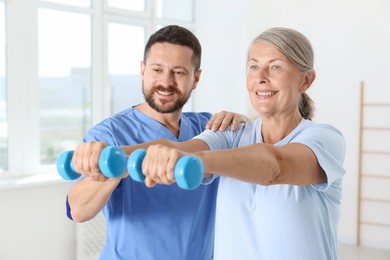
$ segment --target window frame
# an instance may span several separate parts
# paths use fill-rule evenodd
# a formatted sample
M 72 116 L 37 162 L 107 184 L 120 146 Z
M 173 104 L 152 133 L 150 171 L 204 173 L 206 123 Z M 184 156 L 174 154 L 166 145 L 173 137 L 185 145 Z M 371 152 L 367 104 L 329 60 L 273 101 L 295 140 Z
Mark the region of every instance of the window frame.
M 108 23 L 112 22 L 145 27 L 145 37 L 147 38 L 157 29 L 159 25 L 178 24 L 194 31 L 195 27 L 195 21 L 189 22 L 183 22 L 175 20 L 157 18 L 156 9 L 157 0 L 145 0 L 145 12 L 136 12 L 109 7 L 106 0 L 91 0 L 91 7 L 78 7 L 38 0 L 27 1 L 23 0 L 0 0 L 6 3 L 6 73 L 8 125 L 8 159 L 7 168 L 0 173 L 0 179 L 20 177 L 48 173 L 56 173 L 56 165 L 40 165 L 40 140 L 39 111 L 40 106 L 39 99 L 38 50 L 38 9 L 43 8 L 87 14 L 91 16 L 91 45 L 92 119 L 92 126 L 110 115 L 110 91 L 108 69 L 108 42 L 107 38 L 108 32 Z M 195 10 L 195 0 L 191 9 Z
M 3 31 L 4 39 L 4 49 L 0 51 L 2 52 L 0 53 L 4 53 L 3 65 L 5 66 L 4 69 L 4 79 L 5 87 L 4 91 L 6 96 L 7 94 L 8 89 L 7 84 L 8 86 L 7 78 L 8 80 L 7 71 L 7 59 L 8 61 L 7 54 L 7 41 L 6 43 L 7 37 L 7 31 L 6 24 L 7 14 L 6 10 L 7 6 L 7 0 L 0 0 L 0 2 L 4 4 L 3 8 L 4 12 L 4 21 L 2 21 L 2 22 L 4 26 L 4 33 Z M 6 152 L 7 154 L 5 159 L 6 161 L 4 166 L 8 167 L 9 162 L 8 156 L 9 158 L 9 151 L 8 153 L 9 147 L 8 139 L 9 133 L 9 125 L 7 125 L 5 130 L 7 134 L 6 138 L 7 138 L 6 148 Z M 9 113 L 8 102 L 7 102 L 6 109 L 6 113 L 5 122 L 8 123 L 9 119 Z M 4 170 L 0 168 L 0 172 L 1 174 Z M 5 97 L 7 101 L 9 97 Z

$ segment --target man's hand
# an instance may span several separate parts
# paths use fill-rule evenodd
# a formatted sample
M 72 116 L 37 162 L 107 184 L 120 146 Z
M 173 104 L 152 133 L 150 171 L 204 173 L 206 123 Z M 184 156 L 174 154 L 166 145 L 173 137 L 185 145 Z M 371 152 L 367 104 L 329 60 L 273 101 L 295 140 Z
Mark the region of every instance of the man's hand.
M 72 159 L 73 164 L 76 171 L 77 172 L 85 176 L 91 180 L 98 181 L 106 181 L 107 179 L 100 170 L 99 165 L 99 161 L 100 155 L 102 151 L 107 145 L 103 142 L 89 142 L 85 143 L 82 143 L 77 146 L 74 152 Z M 120 177 L 123 178 L 128 176 L 127 171 Z
M 231 125 L 231 129 L 234 131 L 237 129 L 239 124 L 244 122 L 249 121 L 249 118 L 244 115 L 239 114 L 231 112 L 222 111 L 214 114 L 209 121 L 206 126 L 206 129 L 210 130 L 215 131 L 219 130 L 222 131 L 226 130 L 229 125 Z

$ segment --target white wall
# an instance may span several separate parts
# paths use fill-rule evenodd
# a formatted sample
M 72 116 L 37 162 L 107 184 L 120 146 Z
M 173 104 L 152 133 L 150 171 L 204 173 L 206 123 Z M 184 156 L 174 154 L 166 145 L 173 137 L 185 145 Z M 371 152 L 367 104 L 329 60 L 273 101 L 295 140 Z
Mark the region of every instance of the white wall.
M 202 57 L 202 73 L 200 83 L 194 93 L 194 106 L 196 111 L 204 111 L 217 112 L 223 110 L 235 111 L 246 114 L 248 107 L 247 98 L 247 94 L 245 90 L 245 61 L 248 43 L 247 38 L 247 28 L 246 23 L 247 9 L 247 5 L 245 1 L 225 0 L 216 0 L 210 1 L 204 0 L 197 1 L 196 17 L 197 29 L 196 33 L 202 45 L 203 54 Z
M 357 189 L 359 130 L 359 82 L 364 80 L 368 89 L 377 89 L 377 96 L 386 95 L 390 101 L 389 89 L 390 85 L 390 53 L 389 49 L 390 43 L 390 1 L 382 0 L 335 0 L 323 1 L 301 0 L 250 0 L 244 1 L 200 0 L 197 18 L 199 26 L 197 30 L 205 50 L 203 58 L 203 75 L 194 104 L 196 110 L 211 110 L 215 112 L 223 109 L 253 114 L 252 109 L 245 110 L 245 104 L 249 104 L 245 88 L 245 57 L 249 42 L 266 28 L 278 26 L 295 28 L 305 34 L 311 41 L 315 50 L 317 78 L 309 93 L 315 101 L 317 109 L 315 121 L 332 124 L 340 129 L 345 136 L 347 144 L 345 167 L 347 172 L 344 179 L 344 188 L 339 233 L 341 241 L 354 243 L 356 238 L 357 212 Z
M 39 185 L 27 186 L 14 189 L 0 189 L 0 203 L 1 207 L 0 220 L 0 259 L 5 260 L 20 260 L 24 259 L 37 260 L 74 260 L 76 255 L 75 248 L 75 225 L 65 217 L 65 197 L 67 193 L 68 184 L 64 182 L 59 182 L 48 185 Z

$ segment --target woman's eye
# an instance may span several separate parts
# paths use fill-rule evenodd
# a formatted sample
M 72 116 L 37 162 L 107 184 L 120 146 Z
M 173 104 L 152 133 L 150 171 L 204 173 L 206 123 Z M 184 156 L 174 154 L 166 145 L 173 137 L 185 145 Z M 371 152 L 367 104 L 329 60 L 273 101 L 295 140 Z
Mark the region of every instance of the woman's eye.
M 272 65 L 271 69 L 272 68 L 274 70 L 279 70 L 281 67 L 278 65 Z
M 259 67 L 260 66 L 254 65 L 250 65 L 250 69 L 253 70 L 257 70 Z

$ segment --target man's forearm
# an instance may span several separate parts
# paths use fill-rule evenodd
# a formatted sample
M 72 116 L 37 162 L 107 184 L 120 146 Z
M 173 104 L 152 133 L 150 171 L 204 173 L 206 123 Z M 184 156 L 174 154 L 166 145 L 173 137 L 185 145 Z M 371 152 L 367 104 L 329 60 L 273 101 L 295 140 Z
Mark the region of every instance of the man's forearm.
M 83 178 L 76 182 L 70 189 L 68 195 L 68 200 L 71 210 L 71 214 L 74 221 L 79 223 L 87 221 L 91 219 L 97 215 L 106 204 L 110 197 L 112 193 L 119 183 L 121 179 L 117 178 L 107 179 L 103 181 L 94 181 L 87 178 Z

